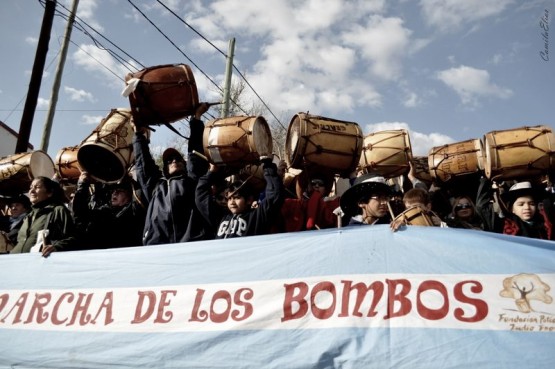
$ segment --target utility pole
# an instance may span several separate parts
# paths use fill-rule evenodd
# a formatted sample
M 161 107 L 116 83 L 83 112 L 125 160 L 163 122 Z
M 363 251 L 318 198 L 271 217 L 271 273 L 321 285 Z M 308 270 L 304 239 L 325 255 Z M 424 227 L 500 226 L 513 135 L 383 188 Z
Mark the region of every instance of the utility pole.
M 45 0 L 45 10 L 34 62 L 28 91 L 24 108 L 22 115 L 15 153 L 27 152 L 31 129 L 36 107 L 47 53 L 56 5 L 56 0 Z
M 229 115 L 230 97 L 230 90 L 232 73 L 234 52 L 235 44 L 235 38 L 233 38 L 229 41 L 227 61 L 226 66 L 224 87 L 223 100 L 223 107 L 221 113 L 221 118 L 225 118 Z
M 47 152 L 48 150 L 50 134 L 53 120 L 56 108 L 61 81 L 71 35 L 79 0 L 73 0 L 72 7 L 68 20 L 64 36 L 59 60 L 55 74 L 54 82 L 52 88 L 48 113 L 44 125 L 41 143 L 41 150 Z

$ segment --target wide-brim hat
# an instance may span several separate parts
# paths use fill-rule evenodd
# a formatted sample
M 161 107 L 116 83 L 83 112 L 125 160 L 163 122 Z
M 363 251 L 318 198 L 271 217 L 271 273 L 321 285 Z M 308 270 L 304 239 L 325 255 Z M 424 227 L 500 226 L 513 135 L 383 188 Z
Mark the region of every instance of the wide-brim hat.
M 358 204 L 361 198 L 373 194 L 382 194 L 391 195 L 393 190 L 388 186 L 384 177 L 371 173 L 367 174 L 364 174 L 356 178 L 352 186 L 345 191 L 341 197 L 340 202 L 340 206 L 342 210 L 346 215 L 351 216 L 358 214 L 360 211 Z
M 9 206 L 14 203 L 18 203 L 23 205 L 26 209 L 30 209 L 31 208 L 31 204 L 30 200 L 28 196 L 24 194 L 20 194 L 20 195 L 8 197 L 6 202 Z
M 520 197 L 528 196 L 532 197 L 535 201 L 539 201 L 543 199 L 544 193 L 539 187 L 533 186 L 530 182 L 526 181 L 524 182 L 519 182 L 510 187 L 510 189 L 502 194 L 501 197 L 503 201 L 509 210 L 514 202 Z

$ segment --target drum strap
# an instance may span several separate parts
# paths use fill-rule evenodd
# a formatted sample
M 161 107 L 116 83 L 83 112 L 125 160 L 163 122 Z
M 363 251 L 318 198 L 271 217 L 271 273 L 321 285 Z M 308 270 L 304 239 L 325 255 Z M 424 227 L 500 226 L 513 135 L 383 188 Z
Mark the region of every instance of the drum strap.
M 190 138 L 183 135 L 169 123 L 168 122 L 164 122 L 163 124 L 175 133 L 181 137 L 187 140 Z

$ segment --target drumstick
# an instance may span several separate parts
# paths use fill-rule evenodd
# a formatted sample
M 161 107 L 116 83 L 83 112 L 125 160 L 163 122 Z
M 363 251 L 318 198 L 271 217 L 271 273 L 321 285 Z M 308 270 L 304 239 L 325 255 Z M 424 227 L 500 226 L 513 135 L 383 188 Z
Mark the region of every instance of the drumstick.
M 223 102 L 214 102 L 210 103 L 206 103 L 209 107 L 221 104 L 223 104 Z
M 390 214 L 393 220 L 395 217 L 395 216 L 391 206 L 388 200 L 387 204 Z
M 192 153 L 198 156 L 206 161 L 208 161 L 208 158 L 204 155 L 200 153 L 195 150 L 193 150 Z

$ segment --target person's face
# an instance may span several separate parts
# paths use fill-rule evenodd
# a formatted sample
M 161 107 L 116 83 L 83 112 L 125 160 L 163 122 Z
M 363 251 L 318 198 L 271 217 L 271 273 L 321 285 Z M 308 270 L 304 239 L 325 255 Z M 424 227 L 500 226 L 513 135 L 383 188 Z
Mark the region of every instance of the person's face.
M 454 208 L 456 218 L 463 219 L 468 219 L 472 217 L 473 215 L 473 209 L 472 205 L 468 199 L 463 198 L 458 201 Z
M 536 213 L 537 206 L 534 200 L 531 196 L 524 196 L 516 199 L 512 206 L 512 212 L 524 221 L 530 221 Z
M 358 207 L 361 207 L 363 211 L 363 217 L 366 218 L 366 217 L 381 218 L 385 216 L 388 212 L 388 207 L 387 205 L 390 197 L 383 194 L 373 194 L 367 202 L 360 202 Z
M 9 205 L 11 206 L 9 208 L 11 216 L 15 218 L 26 212 L 26 210 L 23 204 L 16 202 L 13 203 Z
M 48 199 L 48 198 L 52 197 L 53 193 L 48 191 L 40 179 L 34 179 L 30 186 L 29 194 L 29 198 L 32 204 L 36 204 Z
M 122 189 L 116 189 L 112 191 L 111 200 L 111 205 L 114 207 L 121 207 L 126 205 L 131 201 L 131 197 L 130 195 L 126 190 Z
M 185 163 L 181 157 L 176 156 L 172 156 L 165 161 L 165 165 L 167 165 L 167 169 L 168 173 L 170 176 L 176 173 L 177 173 L 181 172 L 185 170 Z
M 240 194 L 231 194 L 233 195 L 228 195 L 227 200 L 227 206 L 231 213 L 234 214 L 240 214 L 250 209 L 252 202 L 252 200 L 248 200 L 244 197 L 239 195 Z
M 319 179 L 314 179 L 312 180 L 311 180 L 308 186 L 308 190 L 309 194 L 313 192 L 313 191 L 317 191 L 321 193 L 322 196 L 324 196 L 326 191 L 325 184 L 323 180 Z
M 416 206 L 420 207 L 422 210 L 426 211 L 430 211 L 431 209 L 431 208 L 430 204 L 427 205 L 419 201 L 413 200 L 406 200 L 408 201 L 404 201 L 404 204 L 406 209 Z

